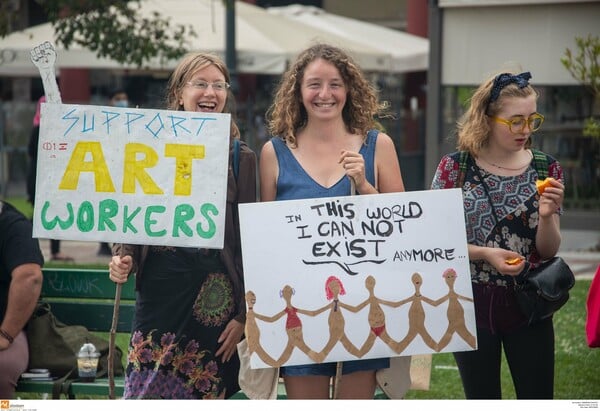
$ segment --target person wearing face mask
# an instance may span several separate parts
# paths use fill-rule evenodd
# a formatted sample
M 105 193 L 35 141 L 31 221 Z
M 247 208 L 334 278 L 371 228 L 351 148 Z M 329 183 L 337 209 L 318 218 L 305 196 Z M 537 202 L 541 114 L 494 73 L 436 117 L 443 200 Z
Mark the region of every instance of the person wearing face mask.
M 127 108 L 129 105 L 128 95 L 124 89 L 117 88 L 110 92 L 109 99 L 109 105 L 114 107 Z M 105 242 L 101 242 L 97 254 L 99 256 L 111 256 L 112 254 L 111 247 L 109 243 Z
M 229 398 L 239 390 L 238 380 L 239 366 L 237 346 L 243 335 L 245 320 L 245 294 L 243 284 L 241 245 L 239 233 L 238 204 L 256 201 L 256 155 L 244 142 L 240 141 L 238 176 L 234 175 L 232 167 L 233 141 L 240 138 L 240 131 L 232 119 L 230 131 L 230 164 L 228 177 L 224 248 L 219 250 L 162 246 L 151 246 L 120 244 L 113 244 L 113 256 L 109 264 L 109 278 L 116 283 L 124 283 L 132 273 L 136 277 L 137 301 L 130 342 L 123 398 L 134 399 L 164 398 L 175 399 L 204 399 Z M 219 113 L 234 113 L 234 98 L 229 88 L 230 76 L 225 64 L 218 56 L 205 53 L 190 53 L 183 58 L 173 72 L 168 83 L 166 101 L 168 110 Z
M 116 107 L 124 108 L 129 107 L 129 102 L 128 95 L 125 90 L 121 89 L 116 89 L 110 93 L 110 105 Z
M 551 317 L 531 325 L 520 310 L 515 291 L 515 279 L 524 269 L 527 261 L 533 267 L 557 254 L 561 241 L 559 221 L 564 199 L 563 170 L 556 158 L 532 148 L 533 134 L 541 128 L 544 118 L 537 108 L 538 93 L 530 83 L 531 73 L 503 72 L 489 78 L 475 90 L 467 110 L 458 123 L 458 151 L 443 156 L 437 168 L 431 189 L 462 188 L 464 200 L 466 229 L 476 318 L 477 338 L 477 350 L 454 353 L 467 399 L 501 399 L 501 372 L 502 350 L 505 355 L 518 399 L 552 399 L 554 379 L 554 331 Z M 539 175 L 540 163 L 550 178 L 549 187 L 539 194 L 536 185 Z

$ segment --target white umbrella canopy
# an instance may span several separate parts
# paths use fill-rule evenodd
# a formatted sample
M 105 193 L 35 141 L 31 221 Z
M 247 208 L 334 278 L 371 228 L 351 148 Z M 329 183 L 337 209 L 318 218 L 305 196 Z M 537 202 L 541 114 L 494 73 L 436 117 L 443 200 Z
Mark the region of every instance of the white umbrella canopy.
M 242 73 L 269 74 L 281 74 L 293 58 L 301 51 L 316 42 L 325 42 L 342 48 L 351 54 L 365 71 L 393 72 L 391 47 L 387 50 L 348 38 L 328 30 L 273 14 L 258 6 L 239 1 L 235 3 L 237 70 Z M 226 29 L 226 10 L 222 0 L 142 0 L 141 15 L 150 18 L 155 11 L 164 18 L 170 18 L 172 24 L 192 26 L 197 35 L 188 39 L 188 50 L 213 52 L 225 57 Z M 31 62 L 29 53 L 32 48 L 46 41 L 55 42 L 54 29 L 47 23 L 13 33 L 0 40 L 0 75 L 11 75 L 15 76 L 34 75 L 37 71 Z M 55 44 L 57 55 L 56 63 L 57 71 L 61 68 L 120 69 L 134 69 L 111 60 L 97 58 L 94 52 L 78 46 L 72 46 L 67 50 Z M 148 70 L 172 70 L 178 61 L 160 62 L 157 58 L 145 64 L 144 68 Z
M 386 53 L 391 54 L 392 66 L 390 71 L 395 72 L 426 71 L 428 68 L 429 40 L 425 38 L 400 31 L 391 29 L 374 24 L 326 12 L 322 8 L 295 4 L 287 6 L 267 8 L 268 12 L 286 19 L 306 24 L 319 29 L 325 30 L 331 33 Z
M 55 38 L 55 33 L 50 23 L 40 25 L 31 27 L 21 31 L 14 32 L 5 37 L 0 40 L 0 75 L 5 76 L 39 76 L 38 68 L 32 63 L 30 53 L 31 49 L 46 41 L 54 42 Z M 100 59 L 92 52 L 74 44 L 69 50 L 56 47 L 57 57 L 56 65 L 59 70 L 60 67 L 67 68 L 78 68 L 82 67 L 97 68 L 119 68 L 123 66 L 119 63 L 108 59 Z

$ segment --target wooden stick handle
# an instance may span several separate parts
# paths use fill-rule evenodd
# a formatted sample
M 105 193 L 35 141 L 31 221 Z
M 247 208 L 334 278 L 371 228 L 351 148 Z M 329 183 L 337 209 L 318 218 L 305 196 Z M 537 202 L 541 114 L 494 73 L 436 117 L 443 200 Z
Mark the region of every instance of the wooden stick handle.
M 109 399 L 115 399 L 114 388 L 115 390 L 114 373 L 114 361 L 115 343 L 116 331 L 118 323 L 119 311 L 122 287 L 122 284 L 116 284 L 115 298 L 112 322 L 110 333 L 109 343 L 108 364 L 109 393 Z

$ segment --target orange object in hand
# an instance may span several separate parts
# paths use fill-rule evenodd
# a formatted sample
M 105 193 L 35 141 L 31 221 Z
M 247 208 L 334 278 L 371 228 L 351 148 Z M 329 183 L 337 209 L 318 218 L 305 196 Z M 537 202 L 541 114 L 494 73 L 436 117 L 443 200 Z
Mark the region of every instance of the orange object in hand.
M 544 192 L 546 188 L 551 187 L 551 182 L 552 178 L 550 177 L 549 177 L 542 180 L 537 180 L 536 182 L 536 186 L 537 190 L 540 195 Z
M 505 260 L 506 263 L 510 265 L 515 265 L 520 263 L 523 259 L 519 257 L 511 259 L 509 259 Z

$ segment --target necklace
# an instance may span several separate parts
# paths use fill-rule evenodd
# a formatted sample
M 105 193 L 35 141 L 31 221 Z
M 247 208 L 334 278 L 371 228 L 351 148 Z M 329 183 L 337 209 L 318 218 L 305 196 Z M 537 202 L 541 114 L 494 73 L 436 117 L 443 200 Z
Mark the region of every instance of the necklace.
M 533 157 L 533 156 L 530 151 L 528 152 L 530 157 L 527 162 L 523 165 L 517 168 L 513 168 L 502 166 L 486 160 L 481 157 L 478 157 L 479 160 L 482 161 L 487 164 L 497 168 L 499 169 L 511 171 L 519 171 L 526 167 L 530 164 Z

